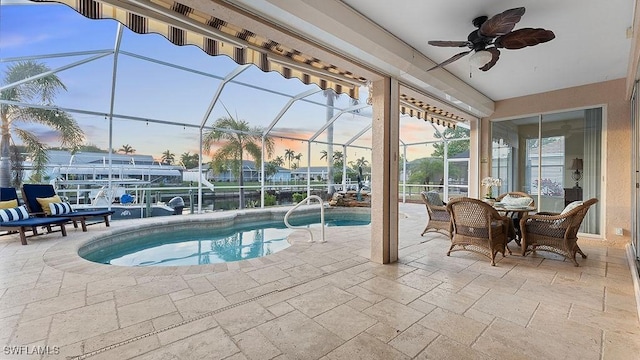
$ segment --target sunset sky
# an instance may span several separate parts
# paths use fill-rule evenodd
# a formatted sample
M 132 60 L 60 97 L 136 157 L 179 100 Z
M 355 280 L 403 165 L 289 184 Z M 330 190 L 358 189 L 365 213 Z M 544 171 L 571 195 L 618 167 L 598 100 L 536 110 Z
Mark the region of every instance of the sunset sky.
M 148 119 L 199 125 L 219 84 L 219 79 L 200 75 L 142 60 L 122 53 L 118 58 L 114 113 Z M 113 50 L 118 22 L 111 20 L 93 20 L 85 18 L 64 5 L 39 4 L 35 5 L 0 5 L 0 55 L 2 59 L 48 54 L 68 53 L 91 50 Z M 226 86 L 206 123 L 210 126 L 218 117 L 227 116 L 227 109 L 233 117 L 248 121 L 252 126 L 267 127 L 291 97 L 318 86 L 306 85 L 296 79 L 286 79 L 276 72 L 266 73 L 252 66 Z M 113 119 L 113 147 L 115 151 L 126 144 L 132 146 L 138 154 L 149 154 L 157 158 L 167 149 L 177 156 L 185 152 L 198 153 L 199 132 L 197 128 L 159 124 L 151 122 Z M 113 55 L 56 73 L 68 89 L 57 96 L 56 105 L 60 107 L 92 111 L 109 114 Z M 239 66 L 226 56 L 211 57 L 195 46 L 175 46 L 160 35 L 153 34 L 139 35 L 124 27 L 121 51 L 132 53 L 222 77 Z M 326 122 L 326 98 L 319 92 L 293 105 L 276 125 L 272 133 L 293 138 L 308 139 Z M 109 123 L 106 116 L 71 113 L 84 130 L 88 143 L 104 149 L 108 148 Z M 345 143 L 371 122 L 371 108 L 367 107 L 358 114 L 344 114 L 334 124 L 334 143 Z M 401 121 L 401 140 L 407 144 L 433 140 L 433 130 L 431 124 L 419 119 L 402 116 Z M 284 156 L 285 148 L 303 154 L 301 166 L 307 165 L 307 141 L 274 138 L 275 150 L 273 157 Z M 52 70 L 96 55 L 83 55 L 37 59 Z M 51 146 L 60 146 L 56 134 L 46 128 L 20 124 L 35 132 Z M 425 144 L 408 147 L 408 160 L 429 156 L 433 148 Z M 321 151 L 327 149 L 325 144 L 311 144 L 311 166 L 325 165 L 326 161 L 320 161 Z M 349 148 L 348 162 L 363 157 L 370 161 L 371 150 L 359 148 Z M 353 144 L 371 148 L 371 134 L 370 130 Z M 342 94 L 335 102 L 336 107 L 341 109 L 350 106 L 350 99 Z M 0 65 L 2 80 L 10 62 L 2 61 Z M 367 89 L 363 87 L 360 92 L 360 103 L 366 103 Z M 326 131 L 316 139 L 326 142 Z M 342 145 L 333 148 L 342 152 Z

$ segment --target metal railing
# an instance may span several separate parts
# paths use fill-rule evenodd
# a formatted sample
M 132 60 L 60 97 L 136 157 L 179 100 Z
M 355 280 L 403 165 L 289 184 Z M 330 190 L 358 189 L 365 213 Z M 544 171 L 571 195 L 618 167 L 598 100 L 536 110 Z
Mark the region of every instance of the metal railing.
M 320 204 L 321 222 L 321 236 L 322 238 L 320 242 L 326 242 L 324 230 L 325 226 L 324 219 L 324 206 L 322 198 L 316 195 L 308 196 L 297 204 L 286 213 L 284 217 L 284 222 L 287 227 L 291 229 L 304 229 L 308 231 L 310 235 L 310 239 L 309 242 L 314 242 L 313 234 L 310 228 L 302 226 L 293 226 L 288 222 L 288 218 L 292 212 L 298 208 L 302 204 L 309 201 L 309 200 L 314 199 L 318 200 Z

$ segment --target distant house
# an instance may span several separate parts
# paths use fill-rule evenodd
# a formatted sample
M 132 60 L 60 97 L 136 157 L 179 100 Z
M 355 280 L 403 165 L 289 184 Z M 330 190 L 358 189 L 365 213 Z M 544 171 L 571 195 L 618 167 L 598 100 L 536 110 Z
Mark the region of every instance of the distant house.
M 327 166 L 313 166 L 308 168 L 306 167 L 301 167 L 295 170 L 291 171 L 291 178 L 299 180 L 306 180 L 309 175 L 312 180 L 326 181 L 328 174 Z
M 221 182 L 235 182 L 237 181 L 236 177 L 231 169 L 221 173 L 213 172 L 210 168 L 209 164 L 203 164 L 203 170 L 206 176 L 210 181 Z M 256 167 L 256 162 L 249 160 L 243 160 L 243 175 L 244 181 L 251 182 L 259 182 L 261 178 L 261 167 Z M 280 182 L 289 181 L 291 178 L 291 172 L 289 169 L 278 167 L 276 173 L 270 176 L 267 180 L 274 182 Z M 197 172 L 197 169 L 193 170 Z
M 151 155 L 127 154 L 128 155 L 112 153 L 111 158 L 111 167 L 109 163 L 109 153 L 79 152 L 72 155 L 69 151 L 55 150 L 50 150 L 47 152 L 49 159 L 45 171 L 45 180 L 64 182 L 68 183 L 107 180 L 111 171 L 113 179 L 121 182 L 128 181 L 136 182 L 143 181 L 153 184 L 168 183 L 180 183 L 182 179 L 182 166 L 163 164 L 155 161 Z M 25 175 L 29 176 L 30 165 L 27 161 Z

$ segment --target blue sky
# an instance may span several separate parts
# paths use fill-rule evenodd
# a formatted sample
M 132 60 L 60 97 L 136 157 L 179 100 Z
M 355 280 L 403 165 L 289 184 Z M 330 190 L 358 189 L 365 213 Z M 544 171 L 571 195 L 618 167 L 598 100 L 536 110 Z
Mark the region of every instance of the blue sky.
M 198 75 L 123 55 L 119 55 L 114 113 L 181 123 L 200 124 L 220 81 L 214 78 Z M 92 50 L 110 50 L 115 45 L 117 21 L 87 19 L 64 5 L 39 4 L 35 5 L 0 5 L 0 57 L 4 59 L 18 57 Z M 140 154 L 150 154 L 158 159 L 164 150 L 169 150 L 178 156 L 185 152 L 198 153 L 198 129 L 124 120 L 113 120 L 113 146 L 115 150 L 128 143 Z M 69 90 L 57 96 L 56 106 L 109 113 L 113 56 L 107 57 L 57 73 Z M 195 46 L 175 46 L 158 34 L 141 35 L 124 28 L 121 50 L 223 77 L 238 66 L 226 56 L 211 57 Z M 266 127 L 288 101 L 288 97 L 230 83 L 225 88 L 207 123 L 212 124 L 215 119 L 227 115 L 225 108 L 235 117 L 248 121 L 253 126 Z M 296 102 L 274 128 L 274 133 L 305 139 L 314 134 L 325 122 L 325 98 L 321 92 L 307 98 L 320 104 Z M 307 85 L 296 79 L 286 79 L 276 72 L 265 73 L 253 65 L 234 80 L 292 96 L 317 86 Z M 105 117 L 71 113 L 85 131 L 87 142 L 106 149 L 108 145 L 108 122 Z M 360 115 L 345 114 L 337 120 L 334 127 L 334 142 L 345 142 L 370 123 L 370 107 Z M 433 129 L 422 120 L 404 117 L 402 121 L 401 138 L 409 143 L 432 139 Z M 306 165 L 307 142 L 275 139 L 276 149 L 274 156 L 282 156 L 287 148 L 303 154 L 302 166 Z M 53 69 L 93 56 L 84 55 L 37 60 Z M 46 129 L 30 126 L 36 132 L 52 146 L 57 146 L 55 134 Z M 327 145 L 314 144 L 311 151 L 312 165 L 320 165 L 319 154 Z M 410 158 L 428 156 L 430 151 L 424 146 L 410 148 Z M 370 160 L 370 150 L 354 149 L 348 151 L 351 160 L 364 156 Z M 371 147 L 371 134 L 370 130 L 355 144 Z M 336 101 L 336 106 L 343 108 L 349 106 L 349 98 L 342 94 Z M 0 74 L 4 74 L 8 62 L 0 62 Z M 361 101 L 366 100 L 366 89 L 361 89 Z M 322 134 L 317 139 L 324 141 L 327 134 Z

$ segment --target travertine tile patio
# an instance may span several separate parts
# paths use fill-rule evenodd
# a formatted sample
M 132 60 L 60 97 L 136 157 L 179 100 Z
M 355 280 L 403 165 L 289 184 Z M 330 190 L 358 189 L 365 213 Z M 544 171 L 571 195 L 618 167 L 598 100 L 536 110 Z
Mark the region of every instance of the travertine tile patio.
M 86 234 L 72 228 L 67 239 L 56 233 L 30 238 L 28 246 L 22 246 L 15 235 L 0 237 L 0 359 L 424 359 L 636 359 L 640 351 L 640 331 L 632 279 L 624 249 L 603 246 L 596 240 L 580 239 L 581 246 L 590 256 L 577 267 L 555 256 L 542 253 L 524 258 L 516 254 L 498 259 L 496 267 L 490 267 L 488 259 L 473 253 L 457 252 L 447 258 L 448 238 L 438 234 L 419 235 L 427 218 L 424 205 L 400 204 L 400 262 L 383 266 L 368 261 L 370 226 L 326 228 L 328 243 L 308 243 L 306 231 L 291 234 L 292 247 L 267 257 L 232 263 L 185 267 L 131 268 L 94 264 L 77 257 L 76 248 L 86 240 L 120 227 L 166 221 L 161 218 L 112 223 L 112 229 L 93 225 Z

